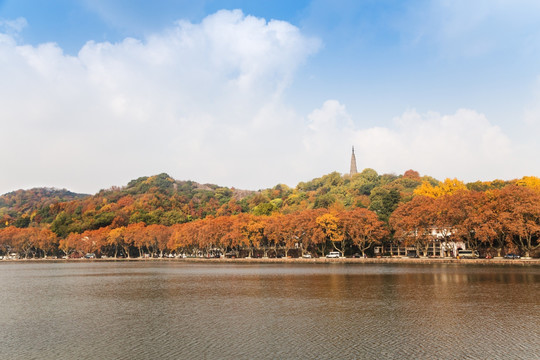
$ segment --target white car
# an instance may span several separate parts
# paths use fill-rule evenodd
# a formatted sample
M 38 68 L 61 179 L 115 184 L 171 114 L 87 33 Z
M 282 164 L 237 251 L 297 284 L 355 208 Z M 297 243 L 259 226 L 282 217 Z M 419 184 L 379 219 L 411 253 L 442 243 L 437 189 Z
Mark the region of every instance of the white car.
M 340 258 L 340 253 L 336 251 L 332 252 L 331 252 L 325 256 L 327 257 L 325 258 Z
M 305 253 L 307 254 L 302 255 L 302 258 L 312 258 L 312 255 L 309 253 Z

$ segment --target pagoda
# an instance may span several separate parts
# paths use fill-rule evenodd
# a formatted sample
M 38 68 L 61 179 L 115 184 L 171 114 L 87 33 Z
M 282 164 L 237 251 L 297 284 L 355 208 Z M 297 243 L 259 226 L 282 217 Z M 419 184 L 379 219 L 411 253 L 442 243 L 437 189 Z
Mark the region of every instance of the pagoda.
M 358 173 L 357 168 L 356 159 L 354 151 L 354 145 L 352 148 L 351 162 L 350 165 L 350 175 L 353 176 L 353 175 Z

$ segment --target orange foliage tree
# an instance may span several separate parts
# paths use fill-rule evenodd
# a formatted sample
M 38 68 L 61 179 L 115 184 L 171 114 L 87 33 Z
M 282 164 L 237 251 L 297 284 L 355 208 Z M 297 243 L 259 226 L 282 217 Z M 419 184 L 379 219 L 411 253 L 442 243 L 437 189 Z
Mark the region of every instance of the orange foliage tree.
M 422 250 L 424 256 L 427 256 L 428 249 L 433 240 L 432 229 L 433 231 L 433 215 L 435 212 L 435 198 L 426 196 L 415 196 L 412 200 L 399 206 L 390 217 L 389 222 L 395 233 L 394 238 L 399 241 L 403 241 L 407 245 L 415 245 L 417 250 Z
M 365 251 L 373 245 L 381 242 L 389 233 L 384 224 L 375 213 L 364 208 L 357 208 L 351 211 L 343 212 L 340 216 L 343 228 L 343 233 L 353 244 L 357 246 L 365 257 Z

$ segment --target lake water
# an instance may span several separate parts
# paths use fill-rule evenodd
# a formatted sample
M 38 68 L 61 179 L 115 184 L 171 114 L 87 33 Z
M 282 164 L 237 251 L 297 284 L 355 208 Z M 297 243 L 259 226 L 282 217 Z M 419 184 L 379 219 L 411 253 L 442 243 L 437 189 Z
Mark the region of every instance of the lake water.
M 540 359 L 540 267 L 498 266 L 355 264 L 212 264 L 149 261 L 150 262 L 0 263 L 0 359 L 247 359 L 320 358 L 369 359 Z

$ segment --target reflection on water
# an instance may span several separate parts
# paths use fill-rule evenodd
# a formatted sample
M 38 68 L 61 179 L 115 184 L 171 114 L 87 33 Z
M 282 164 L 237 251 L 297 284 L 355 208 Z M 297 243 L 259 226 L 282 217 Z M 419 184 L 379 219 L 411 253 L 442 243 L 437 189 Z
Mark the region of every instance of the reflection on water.
M 136 358 L 348 358 L 379 359 L 383 358 L 436 359 L 446 358 L 519 359 L 536 359 L 540 353 L 540 268 L 443 265 L 337 264 L 295 265 L 277 264 L 187 264 L 171 262 L 111 263 L 0 263 L 0 281 L 3 290 L 0 294 L 0 358 L 42 359 L 103 358 L 131 359 Z

